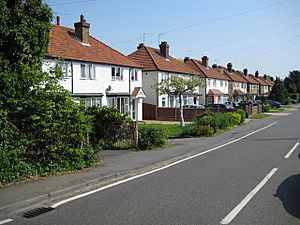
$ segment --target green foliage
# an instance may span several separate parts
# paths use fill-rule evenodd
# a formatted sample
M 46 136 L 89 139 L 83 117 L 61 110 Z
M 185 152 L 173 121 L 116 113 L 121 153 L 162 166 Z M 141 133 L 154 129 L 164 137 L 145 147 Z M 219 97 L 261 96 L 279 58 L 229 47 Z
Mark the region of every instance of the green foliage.
M 159 147 L 164 147 L 168 142 L 168 136 L 166 130 L 162 128 L 146 127 L 144 127 L 139 129 L 138 146 L 139 150 L 150 150 Z
M 293 70 L 295 71 L 290 71 L 288 76 L 284 79 L 284 83 L 286 88 L 288 92 L 293 93 L 300 93 L 300 71 L 298 70 Z
M 270 94 L 270 99 L 276 101 L 283 103 L 281 104 L 286 104 L 288 99 L 288 94 L 284 84 L 282 80 L 278 77 L 277 77 L 274 83 L 274 85 Z
M 93 106 L 95 107 L 90 107 L 86 110 L 88 115 L 92 118 L 92 131 L 90 134 L 90 140 L 93 147 L 98 149 L 101 148 L 111 148 L 116 141 L 123 139 L 130 139 L 131 137 L 130 135 L 132 131 L 128 131 L 128 127 L 129 125 L 133 126 L 133 122 L 130 117 L 126 115 L 122 115 L 117 109 L 108 107 L 99 107 Z M 128 149 L 133 146 L 127 146 Z
M 138 127 L 139 129 L 142 128 L 146 127 L 159 128 L 165 129 L 169 137 L 182 137 L 183 127 L 182 127 L 178 124 L 139 124 Z
M 242 114 L 241 116 L 242 113 L 235 112 L 223 113 L 214 113 L 209 112 L 197 117 L 193 123 L 188 125 L 184 128 L 184 135 L 189 136 L 211 136 L 219 130 L 223 130 L 233 126 L 241 124 Z
M 263 112 L 268 112 L 272 109 L 271 105 L 267 104 L 268 105 L 263 105 Z
M 63 171 L 78 169 L 89 166 L 97 160 L 96 153 L 91 147 L 86 138 L 91 129 L 90 120 L 82 108 L 73 101 L 69 93 L 57 84 L 61 74 L 55 67 L 50 75 L 41 71 L 42 61 L 48 43 L 52 17 L 50 8 L 39 0 L 10 1 L 4 0 L 0 2 L 0 23 L 1 27 L 0 34 L 0 135 L 0 180 L 1 184 L 37 175 L 43 175 Z
M 245 110 L 241 109 L 239 109 L 238 108 L 237 113 L 239 113 L 241 117 L 240 124 L 243 124 L 244 123 L 246 118 L 246 114 Z

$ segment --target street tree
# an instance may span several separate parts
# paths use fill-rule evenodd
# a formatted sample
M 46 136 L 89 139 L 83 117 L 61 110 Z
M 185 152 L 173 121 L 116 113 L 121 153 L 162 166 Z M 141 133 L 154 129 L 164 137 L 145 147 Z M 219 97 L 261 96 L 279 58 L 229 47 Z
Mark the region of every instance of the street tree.
M 42 0 L 0 0 L 0 119 L 0 184 L 39 174 L 46 174 L 61 171 L 78 169 L 89 165 L 94 162 L 96 155 L 87 143 L 86 135 L 90 128 L 90 121 L 81 108 L 72 99 L 69 92 L 58 84 L 62 74 L 59 66 L 54 67 L 50 74 L 42 71 L 42 61 L 47 49 L 51 27 L 52 11 Z
M 174 96 L 179 99 L 180 119 L 180 125 L 185 127 L 183 111 L 183 107 L 182 103 L 183 95 L 188 93 L 192 93 L 196 91 L 197 87 L 200 88 L 204 83 L 203 79 L 199 78 L 200 77 L 193 76 L 189 79 L 185 79 L 184 77 L 180 76 L 176 76 L 163 80 L 155 87 L 157 90 L 159 95 L 163 95 L 166 94 L 170 96 Z
M 281 102 L 283 104 L 287 103 L 288 96 L 287 89 L 286 89 L 283 81 L 278 77 L 277 76 L 274 82 L 274 85 L 271 91 L 270 95 L 270 99 L 276 101 Z
M 296 93 L 296 92 L 300 93 L 300 71 L 298 70 L 292 70 L 294 71 L 290 71 L 288 76 L 284 79 L 284 83 L 289 93 Z

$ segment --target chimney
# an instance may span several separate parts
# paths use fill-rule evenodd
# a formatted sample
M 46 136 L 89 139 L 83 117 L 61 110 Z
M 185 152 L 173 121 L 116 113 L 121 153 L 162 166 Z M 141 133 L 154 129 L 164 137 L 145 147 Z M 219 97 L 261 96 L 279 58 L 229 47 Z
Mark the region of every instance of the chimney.
M 185 57 L 184 60 L 184 62 L 187 62 L 190 58 L 189 57 Z
M 60 16 L 57 16 L 56 19 L 56 25 L 60 26 Z
M 267 75 L 265 73 L 263 77 L 265 81 L 266 79 L 267 81 Z
M 243 71 L 244 75 L 247 76 L 248 76 L 248 70 L 245 68 Z
M 75 34 L 79 39 L 82 42 L 88 44 L 89 38 L 89 32 L 90 24 L 86 22 L 83 15 L 81 15 L 80 18 L 80 22 L 78 22 L 74 23 L 75 30 Z
M 232 70 L 232 66 L 233 67 L 231 63 L 228 63 L 227 65 L 227 69 L 231 74 Z
M 255 77 L 258 78 L 259 76 L 259 72 L 257 70 L 255 73 Z
M 208 67 L 208 62 L 209 58 L 206 56 L 204 56 L 200 59 L 202 59 L 202 64 L 206 67 Z
M 160 53 L 164 58 L 168 58 L 169 54 L 169 46 L 166 41 L 165 41 L 161 42 L 161 44 L 159 45 L 160 49 Z
M 213 68 L 217 68 L 218 67 L 217 64 L 213 64 L 212 67 Z
M 145 46 L 144 43 L 140 43 L 137 48 L 137 50 L 139 50 Z

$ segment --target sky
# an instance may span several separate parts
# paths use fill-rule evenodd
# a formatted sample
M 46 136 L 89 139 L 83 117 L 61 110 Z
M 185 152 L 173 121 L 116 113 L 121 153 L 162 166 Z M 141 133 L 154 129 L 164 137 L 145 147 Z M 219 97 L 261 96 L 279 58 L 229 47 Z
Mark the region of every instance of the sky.
M 224 66 L 231 62 L 236 70 L 247 68 L 250 73 L 254 74 L 257 69 L 261 75 L 266 74 L 275 77 L 285 78 L 293 70 L 300 70 L 300 0 L 164 0 L 44 0 L 52 9 L 54 16 L 60 15 L 60 25 L 74 28 L 74 22 L 78 22 L 82 13 L 90 26 L 90 35 L 126 55 L 135 51 L 138 44 L 143 42 L 148 46 L 156 48 L 161 41 L 167 41 L 170 46 L 170 55 L 176 58 L 188 57 L 198 59 L 205 55 L 209 57 L 209 65 L 216 64 Z

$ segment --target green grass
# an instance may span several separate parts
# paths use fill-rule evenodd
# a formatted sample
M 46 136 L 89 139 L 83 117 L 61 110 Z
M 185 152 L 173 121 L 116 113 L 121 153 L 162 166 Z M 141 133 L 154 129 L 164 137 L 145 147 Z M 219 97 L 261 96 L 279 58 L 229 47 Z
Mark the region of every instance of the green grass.
M 281 108 L 286 109 L 294 108 L 293 107 L 293 105 L 282 105 Z
M 170 137 L 182 137 L 183 128 L 180 125 L 176 124 L 139 124 L 138 126 L 139 128 L 142 127 L 160 128 L 163 128 L 167 130 L 169 138 Z
M 257 114 L 253 115 L 249 118 L 252 119 L 262 119 L 270 116 L 271 115 L 263 114 Z

